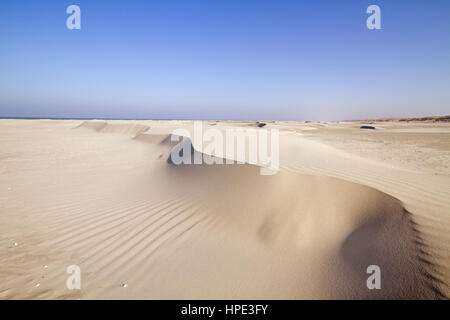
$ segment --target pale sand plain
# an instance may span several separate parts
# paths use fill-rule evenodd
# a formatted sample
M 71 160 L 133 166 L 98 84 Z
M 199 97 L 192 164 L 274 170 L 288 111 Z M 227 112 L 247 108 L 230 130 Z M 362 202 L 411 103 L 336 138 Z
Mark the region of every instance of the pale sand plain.
M 173 165 L 167 161 L 174 144 L 167 139 L 175 128 L 192 128 L 193 121 L 154 121 L 0 120 L 0 299 L 415 299 L 448 299 L 450 291 L 450 124 L 426 122 L 374 122 L 375 130 L 360 130 L 361 122 L 270 122 L 263 128 L 280 130 L 280 171 L 274 175 L 262 176 L 257 165 Z M 69 290 L 66 286 L 66 267 L 77 264 L 81 269 L 81 290 Z M 368 265 L 379 265 L 381 272 L 381 289 L 369 290 L 366 285 Z M 204 121 L 202 126 L 220 129 L 257 127 L 254 122 L 226 122 Z

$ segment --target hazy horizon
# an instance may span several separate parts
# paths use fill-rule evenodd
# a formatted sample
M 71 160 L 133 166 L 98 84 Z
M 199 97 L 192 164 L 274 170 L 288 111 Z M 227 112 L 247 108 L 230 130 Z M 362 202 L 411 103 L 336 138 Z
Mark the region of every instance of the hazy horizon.
M 450 38 L 444 35 L 450 30 L 450 1 L 444 1 L 320 1 L 315 2 L 234 0 L 226 1 L 114 1 L 9 1 L 2 1 L 0 13 L 0 37 L 2 45 L 0 56 L 0 117 L 65 118 L 264 120 L 311 120 L 332 121 L 395 117 L 417 117 L 450 114 Z M 66 26 L 66 8 L 73 3 L 81 8 L 81 30 L 69 30 Z M 381 30 L 370 30 L 366 28 L 367 6 L 375 4 L 381 8 Z

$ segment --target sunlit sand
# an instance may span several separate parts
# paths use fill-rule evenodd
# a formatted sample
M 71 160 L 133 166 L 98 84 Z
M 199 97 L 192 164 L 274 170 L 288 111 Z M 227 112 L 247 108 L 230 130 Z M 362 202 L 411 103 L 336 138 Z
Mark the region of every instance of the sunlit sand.
M 315 299 L 444 298 L 449 296 L 450 196 L 450 124 L 433 122 L 282 122 L 267 122 L 263 129 L 277 129 L 280 133 L 279 173 L 261 176 L 258 164 L 212 165 L 172 165 L 168 159 L 175 144 L 169 136 L 177 128 L 192 128 L 193 121 L 158 121 L 0 120 L 0 299 Z M 79 265 L 81 273 L 81 290 L 68 290 L 66 268 L 70 265 Z M 378 265 L 381 271 L 381 290 L 369 290 L 366 285 L 368 265 Z M 204 121 L 202 126 L 225 130 L 230 127 L 259 128 L 256 122 L 226 122 Z M 360 129 L 365 124 L 376 129 Z

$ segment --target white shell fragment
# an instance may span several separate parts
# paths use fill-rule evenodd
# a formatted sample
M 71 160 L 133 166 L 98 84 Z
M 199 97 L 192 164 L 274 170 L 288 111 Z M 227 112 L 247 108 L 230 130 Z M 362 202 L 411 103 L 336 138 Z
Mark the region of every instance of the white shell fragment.
M 128 286 L 125 282 L 123 285 L 122 283 L 122 287 L 125 288 Z

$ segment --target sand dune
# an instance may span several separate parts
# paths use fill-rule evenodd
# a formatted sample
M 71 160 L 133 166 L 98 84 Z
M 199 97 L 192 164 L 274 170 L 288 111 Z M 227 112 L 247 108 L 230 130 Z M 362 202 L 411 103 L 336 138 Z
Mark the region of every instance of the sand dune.
M 378 299 L 445 298 L 449 296 L 449 226 L 450 190 L 449 151 L 445 146 L 432 149 L 430 159 L 418 152 L 431 147 L 427 140 L 416 138 L 413 150 L 405 148 L 406 133 L 391 133 L 399 127 L 360 133 L 358 123 L 333 124 L 301 123 L 269 123 L 263 128 L 276 128 L 281 131 L 280 144 L 281 171 L 274 175 L 260 176 L 259 166 L 249 163 L 237 165 L 173 165 L 168 160 L 175 143 L 170 140 L 170 133 L 176 128 L 192 129 L 192 122 L 156 121 L 83 121 L 1 120 L 0 125 L 1 201 L 0 224 L 0 298 L 7 299 L 102 299 L 106 298 L 135 299 L 255 299 Z M 73 264 L 80 266 L 82 273 L 82 289 L 70 291 L 66 287 L 66 267 Z M 368 291 L 366 267 L 370 265 L 379 265 L 382 273 L 382 289 Z M 255 123 L 210 122 L 222 131 L 228 127 L 258 127 Z M 441 131 L 441 140 L 449 138 Z
M 132 121 L 126 121 L 120 122 L 116 121 L 112 123 L 109 123 L 105 121 L 85 121 L 80 124 L 77 128 L 86 128 L 91 129 L 95 131 L 109 133 L 115 133 L 131 135 L 135 136 L 140 133 L 148 130 L 150 127 L 146 125 L 136 123 L 132 123 Z

